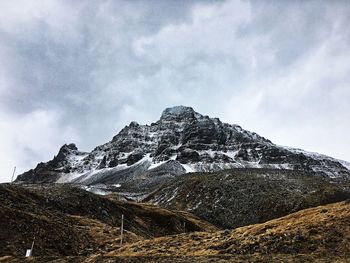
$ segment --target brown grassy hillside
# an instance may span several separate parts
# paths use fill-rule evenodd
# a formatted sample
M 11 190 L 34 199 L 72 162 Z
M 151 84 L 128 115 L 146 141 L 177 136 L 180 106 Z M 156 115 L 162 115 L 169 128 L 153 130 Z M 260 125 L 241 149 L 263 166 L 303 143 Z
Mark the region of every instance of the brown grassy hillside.
M 36 257 L 29 259 L 9 257 L 0 257 L 0 262 L 90 262 L 124 262 L 128 263 L 145 262 L 160 262 L 164 263 L 177 262 L 285 262 L 349 262 L 350 254 L 350 201 L 344 201 L 336 203 L 303 210 L 278 219 L 272 220 L 264 223 L 247 226 L 231 230 L 212 232 L 200 232 L 186 233 L 140 241 L 125 245 L 121 248 L 117 246 L 113 247 L 108 251 L 103 250 L 88 257 L 82 256 Z
M 147 240 L 124 246 L 124 247 L 115 251 L 108 253 L 108 256 L 185 256 L 189 257 L 198 256 L 205 256 L 234 255 L 236 258 L 281 257 L 293 259 L 299 256 L 311 259 L 327 259 L 325 258 L 344 260 L 350 255 L 350 202 L 345 201 L 337 203 L 303 210 L 281 218 L 269 221 L 265 223 L 238 228 L 232 231 L 221 231 L 213 233 L 194 233 L 182 234 L 174 236 L 157 238 L 152 240 Z

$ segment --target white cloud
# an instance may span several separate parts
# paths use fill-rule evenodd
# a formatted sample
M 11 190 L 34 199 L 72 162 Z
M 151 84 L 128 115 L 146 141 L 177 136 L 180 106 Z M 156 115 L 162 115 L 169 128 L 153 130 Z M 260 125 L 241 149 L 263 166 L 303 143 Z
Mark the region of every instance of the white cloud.
M 250 46 L 246 46 L 249 41 L 237 37 L 238 30 L 251 20 L 250 3 L 237 0 L 233 1 L 220 2 L 213 4 L 199 4 L 194 7 L 191 14 L 191 19 L 188 23 L 172 24 L 166 25 L 154 35 L 144 36 L 135 39 L 133 45 L 135 54 L 143 59 L 156 63 L 167 63 L 168 65 L 181 66 L 191 60 L 193 56 L 206 56 L 213 57 L 217 56 L 221 57 L 226 56 L 237 59 L 238 63 L 246 64 L 246 60 L 250 60 L 250 52 L 246 52 L 242 52 L 242 48 L 247 51 L 256 47 Z M 263 38 L 260 38 L 260 42 L 263 46 Z
M 38 162 L 45 161 L 50 159 L 58 152 L 57 145 L 58 143 L 62 145 L 73 141 L 79 142 L 79 138 L 77 132 L 71 127 L 62 127 L 60 124 L 60 116 L 57 112 L 39 110 L 25 115 L 9 115 L 2 113 L 0 115 L 0 128 L 1 132 L 0 141 L 0 167 L 1 171 L 0 181 L 10 181 L 13 167 L 17 165 L 17 174 L 35 167 Z
M 17 0 L 15 1 L 0 1 L 0 29 L 8 34 L 21 38 L 32 38 L 32 41 L 36 41 L 37 35 L 33 34 L 33 30 L 40 26 L 42 33 L 50 34 L 50 38 L 57 42 L 66 41 L 80 41 L 81 37 L 78 32 L 79 20 L 79 13 L 82 5 L 76 4 L 71 5 L 64 1 L 56 0 L 39 1 L 33 0 Z
M 291 65 L 261 78 L 253 79 L 239 96 L 231 98 L 230 104 L 237 105 L 238 112 L 234 114 L 226 113 L 225 118 L 229 120 L 233 119 L 270 138 L 280 144 L 289 145 L 323 153 L 347 160 L 349 160 L 350 152 L 345 143 L 350 141 L 348 134 L 350 124 L 347 120 L 349 116 L 350 106 L 348 102 L 350 98 L 350 62 L 349 35 L 346 34 L 348 21 L 340 15 L 339 19 L 333 19 L 331 27 L 332 29 L 328 35 L 324 35 L 322 41 L 314 43 L 313 49 L 305 53 Z M 228 105 L 227 113 L 230 107 Z

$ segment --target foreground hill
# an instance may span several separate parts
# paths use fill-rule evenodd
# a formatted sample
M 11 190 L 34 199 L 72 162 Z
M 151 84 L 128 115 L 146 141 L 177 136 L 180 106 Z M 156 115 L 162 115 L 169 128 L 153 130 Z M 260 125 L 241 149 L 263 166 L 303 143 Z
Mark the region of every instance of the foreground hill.
M 328 177 L 324 175 L 310 172 L 270 169 L 232 169 L 210 173 L 192 173 L 179 176 L 164 184 L 143 200 L 169 209 L 186 210 L 222 228 L 235 228 L 241 226 L 263 222 L 295 212 L 299 210 L 320 205 L 344 200 L 350 197 L 350 182 L 337 183 L 330 181 Z
M 195 257 L 231 256 L 227 258 L 231 262 L 235 259 L 270 262 L 274 260 L 279 261 L 293 260 L 295 262 L 309 261 L 326 262 L 346 262 L 350 255 L 350 201 L 321 206 L 300 211 L 284 217 L 259 224 L 238 228 L 232 231 L 220 231 L 212 233 L 189 233 L 143 241 L 128 245 L 107 254 L 106 256 L 138 256 L 149 256 L 153 257 L 166 256 L 186 256 L 190 259 Z M 222 261 L 226 257 L 221 257 Z
M 10 255 L 23 256 L 35 238 L 34 255 L 47 256 L 68 256 L 87 255 L 101 251 L 108 251 L 119 246 L 120 236 L 121 214 L 125 216 L 124 225 L 125 229 L 124 238 L 124 243 L 133 242 L 149 238 L 194 231 L 209 231 L 218 230 L 214 226 L 186 212 L 176 212 L 156 207 L 152 205 L 117 201 L 114 196 L 108 197 L 99 196 L 68 185 L 44 185 L 40 186 L 30 185 L 21 186 L 5 184 L 0 184 L 0 256 Z
M 129 191 L 138 191 L 151 190 L 172 177 L 189 172 L 200 172 L 217 171 L 232 168 L 268 168 L 318 172 L 331 178 L 344 179 L 350 178 L 350 163 L 322 155 L 301 150 L 276 145 L 269 140 L 255 133 L 242 129 L 239 125 L 223 123 L 217 118 L 211 118 L 194 111 L 191 107 L 178 106 L 165 109 L 158 121 L 149 125 L 141 125 L 133 121 L 113 137 L 111 141 L 97 147 L 91 152 L 80 152 L 75 144 L 64 145 L 50 162 L 37 164 L 37 167 L 19 176 L 16 182 L 35 183 L 49 182 L 74 183 L 87 185 L 98 184 L 117 184 Z

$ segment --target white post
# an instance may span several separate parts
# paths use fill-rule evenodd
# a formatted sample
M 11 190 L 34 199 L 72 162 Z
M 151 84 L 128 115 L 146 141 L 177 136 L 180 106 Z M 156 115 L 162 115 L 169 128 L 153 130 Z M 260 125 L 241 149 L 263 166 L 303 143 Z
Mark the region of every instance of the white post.
M 31 257 L 33 252 L 34 243 L 34 239 L 32 243 L 31 249 L 27 249 L 25 257 Z
M 124 227 L 123 223 L 124 219 L 124 215 L 122 214 L 121 230 L 121 234 L 120 245 L 122 245 L 123 241 L 123 227 Z
M 16 169 L 16 167 L 15 165 L 13 172 L 11 180 L 11 184 L 13 181 Z

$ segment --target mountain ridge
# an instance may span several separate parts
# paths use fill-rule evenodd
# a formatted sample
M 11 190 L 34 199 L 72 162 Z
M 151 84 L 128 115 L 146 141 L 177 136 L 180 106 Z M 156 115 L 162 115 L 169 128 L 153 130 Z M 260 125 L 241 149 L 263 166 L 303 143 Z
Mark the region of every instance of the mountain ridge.
M 17 182 L 35 183 L 48 182 L 73 183 L 86 185 L 101 184 L 127 184 L 132 181 L 136 183 L 139 188 L 153 188 L 164 180 L 182 174 L 192 172 L 208 172 L 236 168 L 266 168 L 311 171 L 322 173 L 333 179 L 350 179 L 350 164 L 344 161 L 316 153 L 311 153 L 298 149 L 276 145 L 269 140 L 253 132 L 245 130 L 238 125 L 221 122 L 219 118 L 211 118 L 194 111 L 192 107 L 180 106 L 165 108 L 158 121 L 149 125 L 141 125 L 134 121 L 125 127 L 108 142 L 98 146 L 90 152 L 80 152 L 75 144 L 66 144 L 62 146 L 57 155 L 51 161 L 38 164 L 36 168 L 24 173 L 17 178 Z

